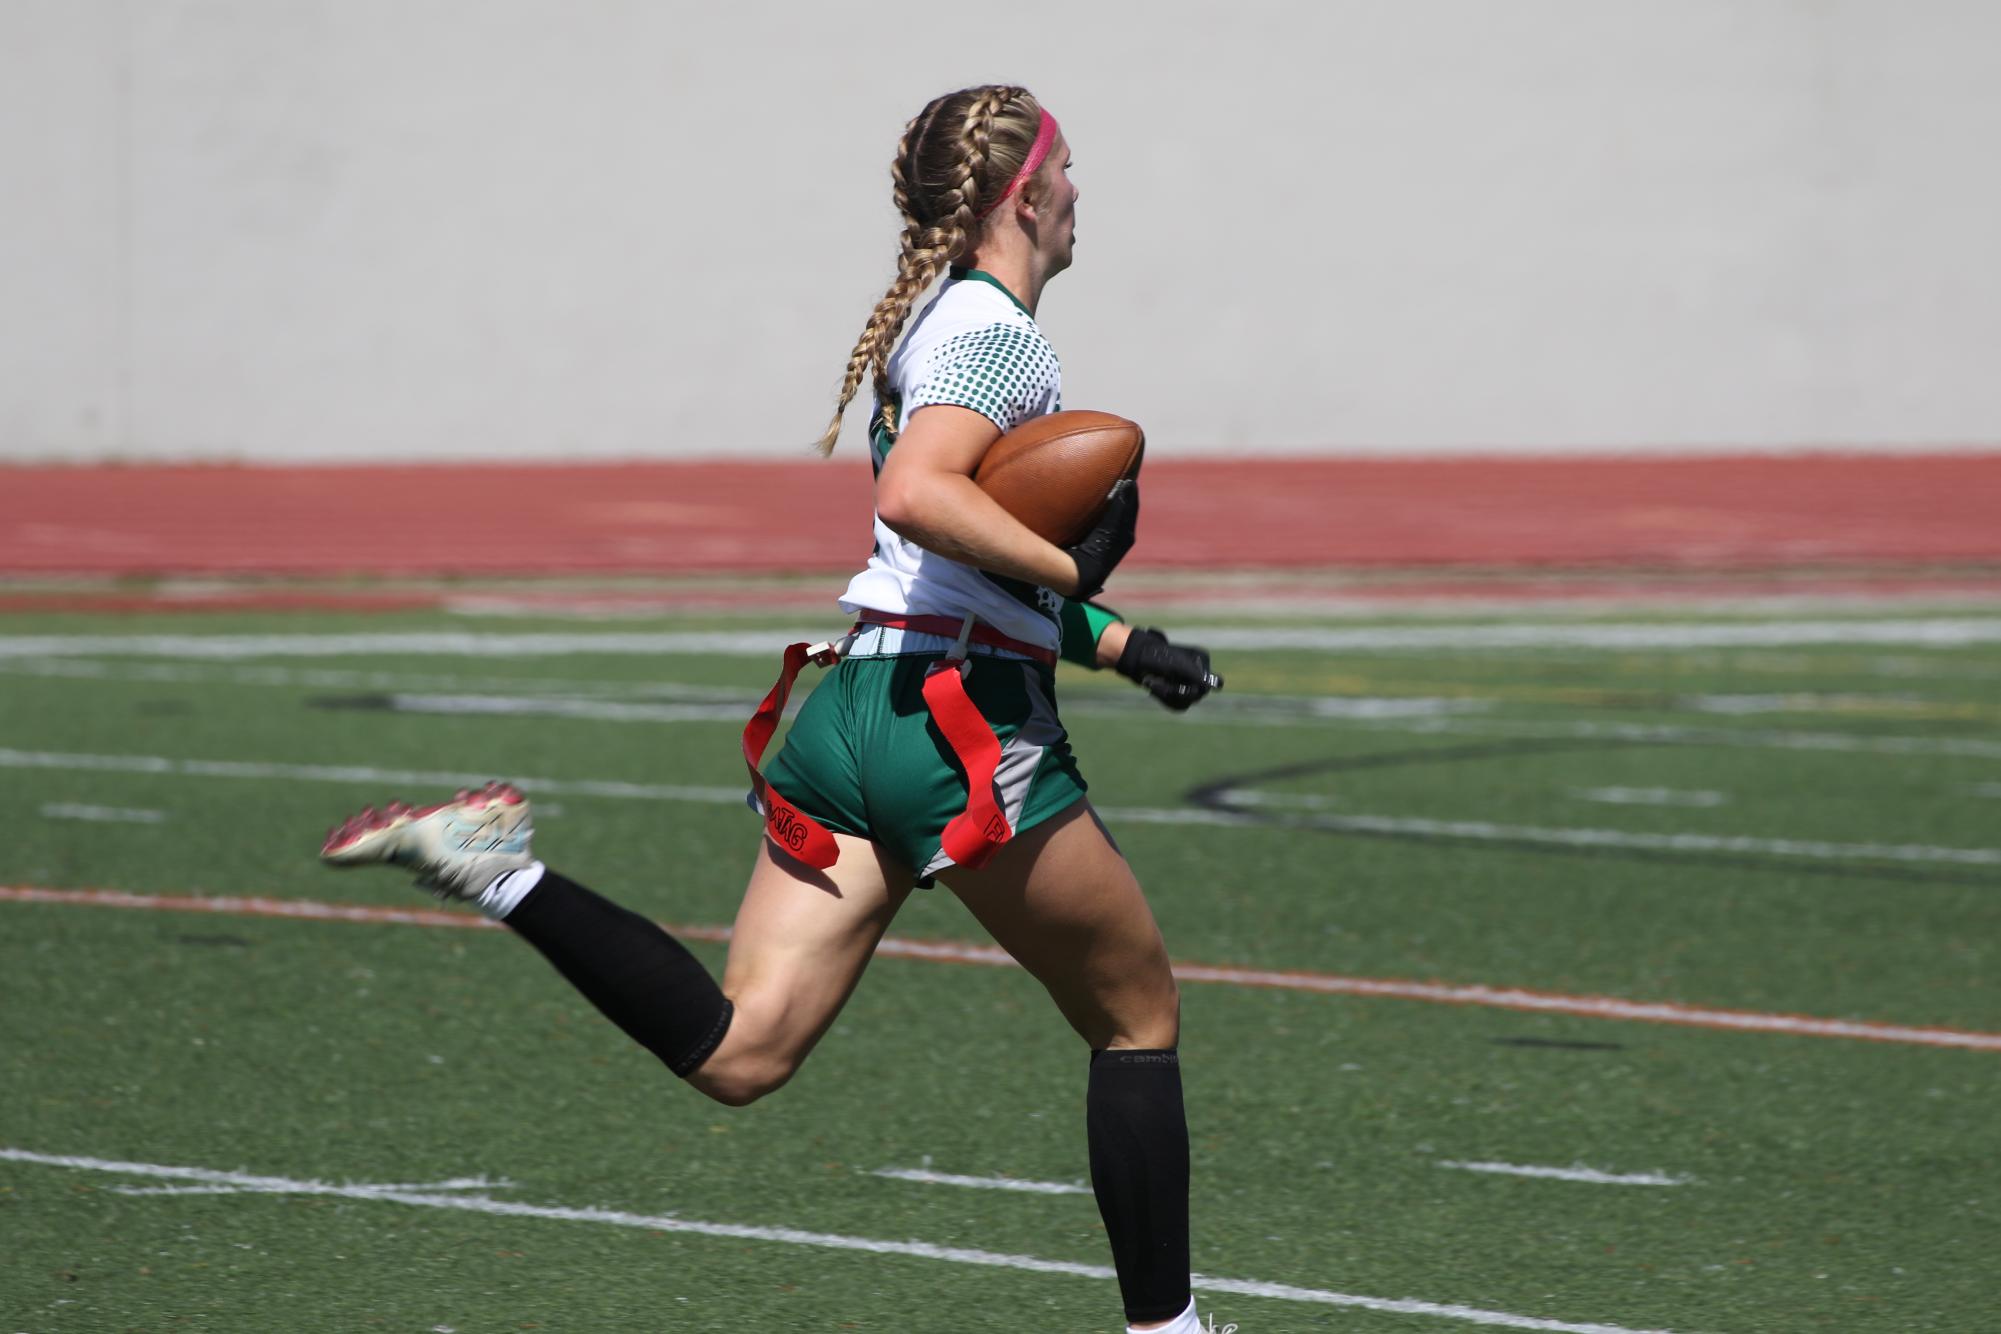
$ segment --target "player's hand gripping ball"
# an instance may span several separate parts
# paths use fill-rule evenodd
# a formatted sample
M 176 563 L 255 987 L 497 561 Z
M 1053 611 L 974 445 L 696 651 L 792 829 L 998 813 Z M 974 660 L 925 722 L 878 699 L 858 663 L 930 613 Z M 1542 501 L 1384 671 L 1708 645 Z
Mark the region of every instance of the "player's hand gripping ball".
M 1065 551 L 1077 563 L 1077 584 L 1067 595 L 1078 600 L 1094 596 L 1135 542 L 1138 512 L 1137 473 L 1144 452 L 1144 433 L 1135 423 L 1109 413 L 1070 410 L 1039 417 L 1001 436 L 990 448 L 973 475 L 977 485 L 1028 528 Z
M 988 450 L 975 472 L 974 481 L 1006 511 L 1047 541 L 1066 549 L 1086 537 L 1121 481 L 1135 477 L 1142 460 L 1146 437 L 1138 424 L 1110 413 L 1076 410 L 1049 414 L 1032 420 L 1001 436 Z

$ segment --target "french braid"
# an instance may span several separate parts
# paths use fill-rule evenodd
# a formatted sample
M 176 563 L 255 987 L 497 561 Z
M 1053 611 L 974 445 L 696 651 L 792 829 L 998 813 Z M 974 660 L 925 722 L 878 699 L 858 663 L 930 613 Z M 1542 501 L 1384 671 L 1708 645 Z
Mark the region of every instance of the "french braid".
M 867 373 L 884 408 L 884 426 L 893 438 L 899 428 L 887 369 L 889 356 L 917 298 L 951 265 L 975 248 L 981 228 L 979 214 L 989 192 L 1004 187 L 1025 162 L 1040 121 L 1040 107 L 1026 90 L 1016 86 L 992 85 L 962 90 L 933 100 L 906 127 L 891 168 L 895 202 L 903 223 L 896 277 L 874 309 L 849 357 L 834 414 L 817 447 L 823 455 L 831 453 L 840 432 L 844 413 Z

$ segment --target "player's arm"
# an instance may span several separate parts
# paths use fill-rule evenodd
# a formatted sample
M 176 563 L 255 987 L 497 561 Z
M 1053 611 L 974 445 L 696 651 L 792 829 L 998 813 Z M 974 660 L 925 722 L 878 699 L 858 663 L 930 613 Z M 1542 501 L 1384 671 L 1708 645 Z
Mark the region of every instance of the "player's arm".
M 1095 602 L 1075 599 L 1066 601 L 1061 613 L 1062 659 L 1096 670 L 1115 667 L 1130 630 L 1118 612 Z
M 1098 668 L 1115 667 L 1129 636 L 1131 627 L 1121 620 L 1113 623 L 1099 636 L 1094 657 Z
M 1146 688 L 1163 705 L 1178 712 L 1186 710 L 1224 684 L 1222 678 L 1213 672 L 1209 652 L 1197 646 L 1173 643 L 1159 630 L 1128 625 L 1116 611 L 1093 602 L 1072 600 L 1063 607 L 1063 659 L 1097 669 L 1111 668 Z
M 1123 523 L 1123 535 L 1092 530 L 1076 547 L 1058 547 L 1035 534 L 982 491 L 971 476 L 1000 433 L 999 427 L 981 412 L 953 405 L 931 404 L 915 411 L 891 448 L 876 481 L 876 513 L 888 527 L 920 547 L 980 569 L 1069 595 L 1094 592 L 1131 543 L 1131 526 L 1136 517 L 1136 500 L 1112 520 L 1114 528 Z

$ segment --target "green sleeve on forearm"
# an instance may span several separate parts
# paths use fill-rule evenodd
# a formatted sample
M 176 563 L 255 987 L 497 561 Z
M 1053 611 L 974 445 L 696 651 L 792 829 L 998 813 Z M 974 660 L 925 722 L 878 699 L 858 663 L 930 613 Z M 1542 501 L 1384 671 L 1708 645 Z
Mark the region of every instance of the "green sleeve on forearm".
M 1062 643 L 1061 657 L 1065 660 L 1096 669 L 1096 649 L 1098 641 L 1107 627 L 1124 619 L 1113 610 L 1087 601 L 1066 601 L 1061 611 Z

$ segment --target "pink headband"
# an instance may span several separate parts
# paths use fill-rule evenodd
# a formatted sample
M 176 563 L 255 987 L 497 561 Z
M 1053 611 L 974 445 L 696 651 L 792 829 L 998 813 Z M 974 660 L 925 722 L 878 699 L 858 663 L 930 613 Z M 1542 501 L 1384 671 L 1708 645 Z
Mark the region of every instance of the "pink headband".
M 1040 124 L 1031 149 L 1023 165 L 997 197 L 976 213 L 976 220 L 983 219 L 1008 198 L 1044 164 L 1059 129 L 1056 118 L 1045 110 L 1041 114 Z

